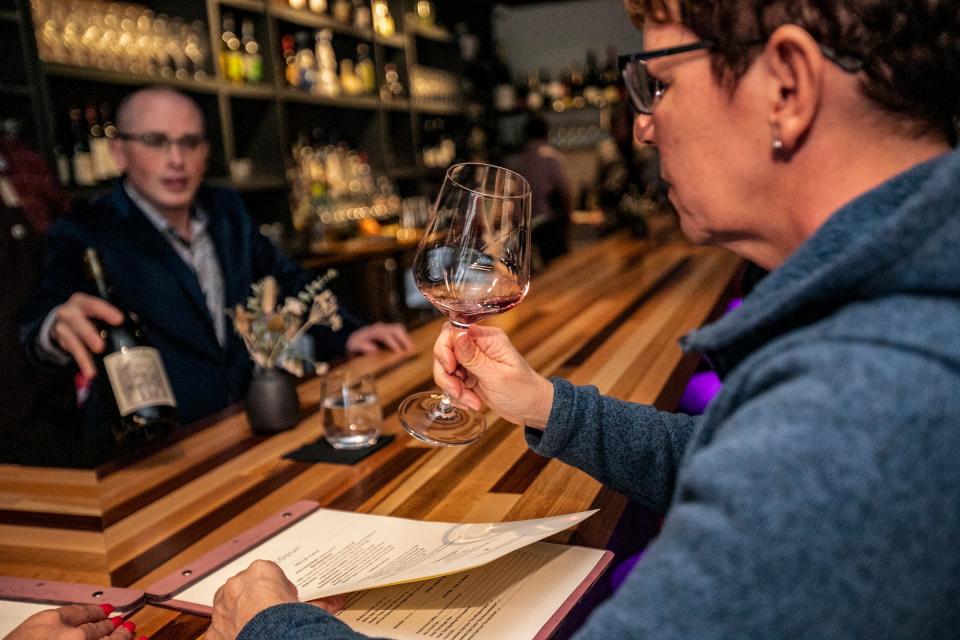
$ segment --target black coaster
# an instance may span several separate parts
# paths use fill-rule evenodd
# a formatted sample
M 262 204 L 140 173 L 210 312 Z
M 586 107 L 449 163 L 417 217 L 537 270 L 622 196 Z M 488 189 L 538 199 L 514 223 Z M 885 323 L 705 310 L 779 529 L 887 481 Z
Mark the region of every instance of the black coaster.
M 336 450 L 323 438 L 302 447 L 283 456 L 284 459 L 289 459 L 301 462 L 314 463 L 324 462 L 329 463 L 353 465 L 373 453 L 386 446 L 396 438 L 392 435 L 380 436 L 377 443 L 365 448 L 346 450 Z

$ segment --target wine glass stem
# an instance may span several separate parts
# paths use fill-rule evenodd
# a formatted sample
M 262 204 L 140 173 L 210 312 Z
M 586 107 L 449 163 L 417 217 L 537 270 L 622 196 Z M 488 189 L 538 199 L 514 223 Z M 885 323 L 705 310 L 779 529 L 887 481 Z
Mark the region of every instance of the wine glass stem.
M 447 391 L 443 391 L 439 403 L 434 411 L 436 417 L 449 418 L 455 413 L 456 409 L 452 403 L 452 398 Z M 450 323 L 455 332 L 454 341 L 462 335 L 466 334 L 469 324 L 462 324 L 451 321 Z M 458 369 L 462 368 L 458 364 Z

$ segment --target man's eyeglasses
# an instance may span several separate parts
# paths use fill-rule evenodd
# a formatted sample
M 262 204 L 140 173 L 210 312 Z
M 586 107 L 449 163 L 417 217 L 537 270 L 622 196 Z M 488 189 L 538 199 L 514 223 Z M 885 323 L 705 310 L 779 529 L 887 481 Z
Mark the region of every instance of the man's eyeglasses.
M 629 96 L 634 107 L 640 114 L 652 115 L 655 107 L 667 88 L 666 84 L 648 72 L 646 64 L 649 60 L 693 51 L 714 49 L 716 43 L 709 41 L 700 41 L 683 45 L 623 55 L 618 58 L 619 67 Z M 864 63 L 860 58 L 840 54 L 828 46 L 820 44 L 819 46 L 824 56 L 846 72 L 855 73 L 863 69 Z M 746 47 L 761 44 L 767 39 L 758 39 L 744 43 Z
M 176 145 L 183 153 L 191 153 L 196 151 L 206 144 L 206 140 L 204 136 L 200 134 L 187 134 L 176 139 L 172 139 L 163 133 L 153 132 L 141 133 L 137 134 L 121 131 L 116 135 L 122 140 L 139 142 L 149 149 L 165 153 L 169 151 L 171 145 Z

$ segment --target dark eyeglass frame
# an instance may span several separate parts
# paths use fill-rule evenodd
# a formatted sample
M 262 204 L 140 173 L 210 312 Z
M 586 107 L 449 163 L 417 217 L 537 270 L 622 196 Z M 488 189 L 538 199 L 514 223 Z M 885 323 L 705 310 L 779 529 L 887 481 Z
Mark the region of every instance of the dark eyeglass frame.
M 648 60 L 701 50 L 710 50 L 717 46 L 715 42 L 707 40 L 703 40 L 683 45 L 621 55 L 618 58 L 618 66 L 632 104 L 639 114 L 652 115 L 654 107 L 666 89 L 661 81 L 653 76 L 648 77 L 654 84 L 650 91 L 650 106 L 645 106 L 644 101 L 636 92 L 628 76 L 628 65 L 633 65 L 637 63 L 646 63 Z M 839 53 L 831 47 L 817 43 L 824 57 L 848 73 L 857 73 L 863 69 L 865 62 L 859 58 Z M 766 42 L 767 38 L 759 38 L 742 43 L 743 46 L 755 46 Z
M 134 133 L 123 131 L 118 131 L 117 136 L 120 140 L 138 142 L 152 150 L 167 153 L 171 146 L 175 145 L 185 153 L 194 153 L 208 143 L 206 137 L 201 134 L 187 134 L 176 139 L 169 138 L 166 134 L 155 132 Z

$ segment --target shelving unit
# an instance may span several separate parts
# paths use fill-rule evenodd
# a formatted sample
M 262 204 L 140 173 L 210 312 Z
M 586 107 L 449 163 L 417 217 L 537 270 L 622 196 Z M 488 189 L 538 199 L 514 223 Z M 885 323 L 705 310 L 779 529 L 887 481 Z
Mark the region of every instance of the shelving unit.
M 299 133 L 320 129 L 367 153 L 374 171 L 396 181 L 402 195 L 425 191 L 423 183 L 436 181 L 436 172 L 422 165 L 423 120 L 440 116 L 451 118 L 451 126 L 458 126 L 464 108 L 410 99 L 410 70 L 414 64 L 459 72 L 459 51 L 451 34 L 443 28 L 426 28 L 403 18 L 414 9 L 415 0 L 389 0 L 391 13 L 403 32 L 387 37 L 338 22 L 331 17 L 289 7 L 286 0 L 135 0 L 156 12 L 206 23 L 211 51 L 204 78 L 181 78 L 154 76 L 39 61 L 28 0 L 0 0 L 0 55 L 11 61 L 0 73 L 0 117 L 29 117 L 30 140 L 53 162 L 54 141 L 64 137 L 69 106 L 106 102 L 115 104 L 133 88 L 154 85 L 172 86 L 196 99 L 204 113 L 212 148 L 208 172 L 211 183 L 236 187 L 243 193 L 254 216 L 261 222 L 288 222 L 290 212 L 285 204 L 289 185 L 286 177 L 291 145 Z M 384 101 L 378 96 L 320 96 L 287 86 L 279 41 L 284 34 L 330 28 L 338 58 L 353 56 L 360 41 L 369 45 L 380 85 L 385 63 L 397 65 L 407 97 Z M 226 80 L 217 62 L 223 13 L 230 11 L 237 19 L 252 18 L 260 45 L 264 68 L 261 84 L 237 85 Z M 252 164 L 249 179 L 232 179 L 230 168 L 238 159 Z M 97 188 L 73 189 L 74 199 L 88 198 Z

